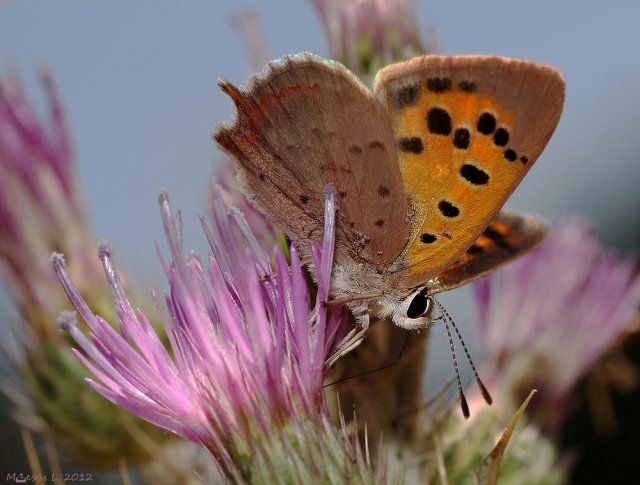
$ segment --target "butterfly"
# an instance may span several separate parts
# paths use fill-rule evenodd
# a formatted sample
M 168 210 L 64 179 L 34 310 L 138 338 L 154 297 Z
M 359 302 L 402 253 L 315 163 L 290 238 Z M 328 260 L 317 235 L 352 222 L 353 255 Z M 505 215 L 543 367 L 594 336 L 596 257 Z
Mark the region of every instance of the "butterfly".
M 336 302 L 349 304 L 359 324 L 342 343 L 338 357 L 356 347 L 366 336 L 370 318 L 390 318 L 397 326 L 412 330 L 432 325 L 433 295 L 477 279 L 537 245 L 547 233 L 547 226 L 539 220 L 500 209 L 539 156 L 558 123 L 565 95 L 562 74 L 550 67 L 525 61 L 492 56 L 422 56 L 380 69 L 370 90 L 342 65 L 307 53 L 280 58 L 250 80 L 245 90 L 220 80 L 220 88 L 233 99 L 236 111 L 233 123 L 215 128 L 214 139 L 235 162 L 241 187 L 250 201 L 304 250 L 323 237 L 324 188 L 330 184 L 335 188 L 337 208 L 335 257 L 331 290 Z

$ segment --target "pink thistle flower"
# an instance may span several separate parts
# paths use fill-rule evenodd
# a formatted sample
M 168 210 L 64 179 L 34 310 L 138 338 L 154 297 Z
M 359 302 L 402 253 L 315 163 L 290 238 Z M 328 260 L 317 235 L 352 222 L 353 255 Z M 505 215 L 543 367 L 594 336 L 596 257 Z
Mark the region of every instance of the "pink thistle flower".
M 76 462 L 104 468 L 117 465 L 125 454 L 129 464 L 151 459 L 153 451 L 140 444 L 155 440 L 161 442 L 166 434 L 144 422 L 126 417 L 128 425 L 123 425 L 124 411 L 103 399 L 87 388 L 81 377 L 86 370 L 70 353 L 67 339 L 52 324 L 51 318 L 68 306 L 68 300 L 45 261 L 52 250 L 71 252 L 75 259 L 68 269 L 76 278 L 80 292 L 93 308 L 103 308 L 110 297 L 98 260 L 94 255 L 95 242 L 75 180 L 75 168 L 70 139 L 59 97 L 49 76 L 43 73 L 41 80 L 48 105 L 48 117 L 38 116 L 15 78 L 0 79 L 0 232 L 0 274 L 16 307 L 19 320 L 11 322 L 14 335 L 7 335 L 1 346 L 20 377 L 19 382 L 5 384 L 2 389 L 15 405 L 14 416 L 22 427 L 48 436 Z
M 0 79 L 0 192 L 0 231 L 3 236 L 0 242 L 0 272 L 7 283 L 18 306 L 27 314 L 37 309 L 52 308 L 59 312 L 63 296 L 53 283 L 51 272 L 46 264 L 46 255 L 50 253 L 52 247 L 78 254 L 74 266 L 86 275 L 99 275 L 94 255 L 87 251 L 94 243 L 74 180 L 74 168 L 71 145 L 60 101 L 51 78 L 44 73 L 41 78 L 49 110 L 49 119 L 44 123 L 39 120 L 16 80 Z
M 346 65 L 350 69 L 364 78 L 369 78 L 380 68 L 388 64 L 413 57 L 426 52 L 421 43 L 416 23 L 415 3 L 411 0 L 311 0 L 323 22 L 329 44 L 330 56 Z
M 210 189 L 211 193 L 220 193 L 223 201 L 226 205 L 236 207 L 243 215 L 253 234 L 262 247 L 271 247 L 277 244 L 286 247 L 285 237 L 283 233 L 276 228 L 264 215 L 251 205 L 240 189 L 236 176 L 237 172 L 231 160 L 226 158 L 223 164 L 217 171 Z M 210 201 L 215 201 L 216 197 L 210 197 Z
M 474 288 L 480 316 L 479 323 L 484 349 L 484 375 L 499 389 L 498 396 L 516 406 L 533 387 L 539 390 L 531 405 L 541 419 L 549 418 L 556 423 L 566 412 L 566 396 L 590 367 L 628 331 L 628 327 L 640 304 L 640 282 L 633 259 L 621 257 L 600 247 L 593 231 L 584 220 L 574 217 L 555 227 L 546 242 L 537 249 L 501 270 L 475 283 Z
M 163 262 L 169 283 L 163 307 L 154 291 L 152 296 L 169 340 L 170 351 L 166 350 L 142 311 L 133 309 L 122 289 L 108 245 L 101 245 L 100 255 L 115 301 L 121 332 L 117 332 L 102 318 L 93 314 L 75 288 L 65 270 L 63 256 L 54 252 L 50 261 L 76 310 L 90 328 L 89 338 L 84 335 L 68 314 L 61 315 L 61 324 L 83 351 L 75 350 L 76 355 L 99 380 L 87 379 L 88 384 L 108 399 L 143 419 L 206 447 L 217 460 L 226 476 L 244 480 L 256 473 L 274 474 L 282 455 L 300 477 L 315 467 L 345 477 L 343 467 L 352 460 L 329 424 L 322 389 L 326 359 L 334 347 L 334 335 L 344 316 L 341 310 L 328 315 L 326 305 L 332 265 L 335 223 L 335 195 L 332 188 L 326 194 L 324 244 L 310 248 L 316 270 L 318 293 L 312 309 L 302 266 L 296 249 L 292 246 L 289 266 L 282 251 L 275 249 L 273 267 L 239 212 L 232 208 L 227 212 L 220 198 L 215 198 L 213 226 L 200 218 L 210 246 L 209 268 L 205 269 L 196 255 L 184 256 L 180 215 L 173 217 L 166 192 L 160 195 L 161 215 L 172 260 L 170 264 Z M 233 233 L 239 229 L 244 237 L 246 246 L 239 247 Z M 299 468 L 302 462 L 311 468 Z

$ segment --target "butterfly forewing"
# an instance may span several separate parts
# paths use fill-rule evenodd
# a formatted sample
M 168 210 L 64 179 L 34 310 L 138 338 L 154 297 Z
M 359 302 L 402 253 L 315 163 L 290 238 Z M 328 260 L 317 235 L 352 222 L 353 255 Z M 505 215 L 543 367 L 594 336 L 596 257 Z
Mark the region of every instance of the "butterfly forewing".
M 409 242 L 402 256 L 408 268 L 397 275 L 398 284 L 405 287 L 416 286 L 446 270 L 478 239 L 540 154 L 555 128 L 561 112 L 564 95 L 564 83 L 559 72 L 551 68 L 524 61 L 482 56 L 425 56 L 384 68 L 374 82 L 374 92 L 386 107 L 391 119 L 405 187 L 413 208 L 412 229 Z
M 294 239 L 303 242 L 322 240 L 323 190 L 329 182 L 336 188 L 339 211 L 337 224 L 336 257 L 339 262 L 344 256 L 383 267 L 395 259 L 406 246 L 409 232 L 407 199 L 400 172 L 391 122 L 384 108 L 369 91 L 343 66 L 307 54 L 282 59 L 270 65 L 266 71 L 251 80 L 246 90 L 240 90 L 228 83 L 221 83 L 222 89 L 231 96 L 236 106 L 236 119 L 230 126 L 218 128 L 214 135 L 217 142 L 236 160 L 245 193 L 272 221 Z

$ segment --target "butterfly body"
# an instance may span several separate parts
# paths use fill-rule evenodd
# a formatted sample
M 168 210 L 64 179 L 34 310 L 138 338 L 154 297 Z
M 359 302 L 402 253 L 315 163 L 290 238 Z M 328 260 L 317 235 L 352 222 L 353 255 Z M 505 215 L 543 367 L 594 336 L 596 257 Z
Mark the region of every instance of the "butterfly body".
M 558 122 L 564 95 L 564 82 L 557 70 L 529 62 L 495 57 L 471 56 L 424 56 L 384 68 L 377 75 L 372 92 L 340 64 L 305 54 L 283 58 L 252 79 L 243 91 L 224 81 L 220 85 L 236 104 L 236 118 L 232 124 L 216 129 L 215 140 L 236 162 L 240 184 L 247 197 L 306 252 L 310 242 L 322 240 L 325 185 L 335 187 L 337 209 L 335 258 L 331 292 L 336 299 L 347 301 L 357 318 L 389 318 L 403 328 L 421 328 L 431 324 L 429 295 L 464 284 L 490 271 L 539 243 L 547 232 L 544 222 L 499 210 L 542 151 Z
M 338 300 L 342 298 L 348 300 L 350 296 L 355 295 L 359 298 L 347 302 L 356 317 L 367 317 L 372 316 L 377 319 L 391 318 L 395 324 L 404 328 L 418 328 L 418 322 L 414 319 L 406 323 L 406 313 L 399 308 L 414 290 L 394 283 L 394 270 L 381 271 L 375 267 L 366 263 L 351 261 L 346 261 L 342 264 L 335 264 L 332 276 L 332 294 Z M 377 295 L 366 298 L 360 298 L 359 295 Z

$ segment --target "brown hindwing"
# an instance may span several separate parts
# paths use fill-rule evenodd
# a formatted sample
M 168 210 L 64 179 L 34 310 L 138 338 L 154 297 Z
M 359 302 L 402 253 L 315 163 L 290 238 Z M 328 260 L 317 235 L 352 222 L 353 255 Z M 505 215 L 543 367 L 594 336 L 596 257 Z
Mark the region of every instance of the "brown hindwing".
M 247 89 L 241 90 L 226 82 L 220 82 L 221 89 L 233 99 L 236 109 L 236 118 L 232 124 L 217 128 L 214 134 L 215 140 L 236 162 L 245 195 L 272 221 L 293 239 L 303 243 L 321 240 L 323 227 L 323 189 L 329 182 L 335 186 L 339 213 L 337 222 L 336 253 L 338 260 L 345 256 L 381 267 L 394 260 L 406 245 L 409 231 L 407 217 L 408 205 L 399 168 L 391 123 L 384 109 L 368 89 L 340 64 L 323 60 L 308 54 L 283 58 L 270 64 L 266 71 L 252 78 Z
M 430 290 L 435 293 L 452 289 L 482 277 L 496 268 L 522 255 L 543 241 L 548 233 L 548 226 L 540 219 L 533 217 L 519 215 L 509 211 L 503 210 L 491 222 L 480 236 L 452 266 L 437 276 Z

